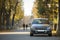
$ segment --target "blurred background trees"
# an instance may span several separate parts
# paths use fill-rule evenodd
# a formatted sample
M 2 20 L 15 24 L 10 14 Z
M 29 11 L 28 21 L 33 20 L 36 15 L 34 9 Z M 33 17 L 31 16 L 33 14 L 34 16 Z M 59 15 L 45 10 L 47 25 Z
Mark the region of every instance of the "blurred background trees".
M 22 7 L 22 0 L 0 0 L 0 29 L 9 29 L 11 26 L 11 29 L 14 24 L 14 22 L 18 22 L 17 21 L 22 19 L 24 15 Z
M 32 11 L 34 16 L 34 18 L 48 18 L 50 22 L 51 21 L 53 24 L 53 29 L 57 30 L 58 28 L 59 16 L 59 12 L 58 11 L 59 5 L 58 7 L 59 3 L 58 5 L 58 0 L 36 0 L 33 7 Z M 56 25 L 56 29 L 55 27 Z
M 18 22 L 19 20 L 23 19 L 24 15 L 24 11 L 22 7 L 23 5 L 23 1 L 21 0 L 0 0 L 0 29 L 6 29 L 13 28 L 14 24 Z M 59 16 L 58 7 L 59 9 L 58 2 L 59 4 L 58 0 L 35 0 L 32 11 L 34 19 L 35 18 L 48 18 L 50 22 L 51 21 L 53 24 L 53 29 L 55 29 L 55 27 L 54 27 L 56 24 L 56 31 L 58 28 Z

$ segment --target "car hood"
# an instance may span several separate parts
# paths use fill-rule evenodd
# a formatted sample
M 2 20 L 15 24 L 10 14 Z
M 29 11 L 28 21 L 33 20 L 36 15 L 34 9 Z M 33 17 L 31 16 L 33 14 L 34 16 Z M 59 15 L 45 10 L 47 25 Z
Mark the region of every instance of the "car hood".
M 48 27 L 50 25 L 48 24 L 32 24 L 32 27 Z

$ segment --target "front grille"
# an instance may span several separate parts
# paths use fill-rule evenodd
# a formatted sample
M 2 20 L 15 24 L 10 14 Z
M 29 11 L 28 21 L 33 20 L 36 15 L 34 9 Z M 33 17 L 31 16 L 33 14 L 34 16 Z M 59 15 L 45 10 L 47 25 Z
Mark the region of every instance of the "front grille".
M 46 30 L 48 28 L 36 28 L 36 30 Z

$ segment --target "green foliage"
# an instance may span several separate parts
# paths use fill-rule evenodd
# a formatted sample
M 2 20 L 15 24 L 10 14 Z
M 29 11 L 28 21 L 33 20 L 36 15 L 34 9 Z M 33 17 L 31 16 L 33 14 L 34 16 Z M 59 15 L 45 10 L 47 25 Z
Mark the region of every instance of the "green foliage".
M 2 26 L 2 25 L 8 27 L 13 23 L 16 21 L 14 20 L 19 20 L 23 18 L 23 10 L 21 9 L 22 5 L 22 0 L 0 0 L 0 26 Z M 16 19 L 17 16 L 18 19 Z M 22 16 L 21 17 L 21 15 L 22 15 Z M 12 20 L 13 20 L 13 21 L 12 22 Z M 2 23 L 3 24 L 1 24 L 1 23 Z
M 42 15 L 43 16 L 44 15 L 45 17 L 49 18 L 49 20 L 54 21 L 54 19 L 56 19 L 56 22 L 58 18 L 58 7 L 57 6 L 58 6 L 58 0 L 36 0 L 35 3 L 38 3 L 36 4 L 37 6 L 36 8 L 37 8 L 37 12 L 36 13 L 38 13 L 40 16 Z M 34 5 L 36 5 L 34 4 Z M 39 16 L 37 15 L 37 16 Z M 50 6 L 49 5 L 50 5 Z
M 0 10 L 2 7 L 2 0 L 0 0 Z
M 45 9 L 46 10 L 44 7 L 40 7 L 39 9 L 38 7 L 38 13 L 41 14 L 45 13 Z

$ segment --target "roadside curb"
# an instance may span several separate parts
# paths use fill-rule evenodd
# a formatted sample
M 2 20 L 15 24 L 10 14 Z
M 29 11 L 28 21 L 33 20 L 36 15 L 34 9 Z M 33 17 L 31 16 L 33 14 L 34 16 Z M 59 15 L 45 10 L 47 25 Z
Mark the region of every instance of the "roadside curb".
M 30 34 L 30 32 L 0 32 L 0 34 Z

